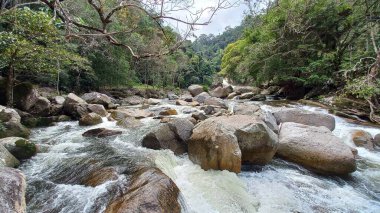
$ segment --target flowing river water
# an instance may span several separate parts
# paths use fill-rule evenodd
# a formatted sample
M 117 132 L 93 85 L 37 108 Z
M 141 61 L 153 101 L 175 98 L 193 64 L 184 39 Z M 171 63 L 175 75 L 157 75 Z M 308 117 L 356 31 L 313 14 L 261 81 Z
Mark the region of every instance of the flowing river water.
M 322 176 L 312 173 L 298 165 L 274 158 L 270 164 L 265 166 L 244 166 L 243 171 L 239 174 L 223 171 L 205 171 L 190 161 L 187 155 L 175 156 L 170 150 L 152 150 L 141 147 L 141 141 L 144 135 L 159 124 L 159 120 L 148 118 L 142 120 L 144 126 L 133 129 L 121 129 L 115 123 L 106 120 L 101 124 L 89 127 L 80 127 L 77 122 L 62 122 L 51 127 L 34 129 L 30 140 L 49 150 L 44 153 L 40 153 L 23 164 L 21 168 L 27 178 L 27 211 L 31 213 L 38 212 L 59 212 L 64 213 L 103 212 L 112 196 L 120 192 L 129 179 L 129 175 L 119 175 L 118 179 L 110 181 L 96 187 L 84 186 L 80 181 L 88 172 L 109 166 L 115 166 L 127 174 L 142 166 L 155 166 L 159 168 L 175 182 L 181 191 L 180 200 L 183 212 L 200 213 L 227 212 L 269 212 L 380 212 L 380 152 L 358 148 L 358 170 L 348 177 Z M 354 146 L 349 140 L 349 132 L 354 129 L 362 129 L 374 135 L 380 132 L 380 128 L 351 124 L 336 116 L 336 128 L 333 133 L 343 139 L 345 143 Z M 124 131 L 122 135 L 102 139 L 81 137 L 84 131 L 99 127 Z M 286 107 L 296 107 L 324 113 L 329 113 L 320 108 L 294 104 Z M 189 111 L 189 107 L 171 106 L 179 112 L 179 117 L 191 116 L 180 112 Z M 261 103 L 261 107 L 265 110 L 275 110 L 275 107 Z

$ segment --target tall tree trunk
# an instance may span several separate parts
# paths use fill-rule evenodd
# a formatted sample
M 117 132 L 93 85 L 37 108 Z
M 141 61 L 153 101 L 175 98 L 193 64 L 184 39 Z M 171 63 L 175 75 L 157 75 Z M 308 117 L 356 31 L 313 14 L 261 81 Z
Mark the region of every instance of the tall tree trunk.
M 13 64 L 10 64 L 8 69 L 8 73 L 6 87 L 6 104 L 8 107 L 12 107 L 13 105 L 13 93 L 14 75 L 14 69 Z

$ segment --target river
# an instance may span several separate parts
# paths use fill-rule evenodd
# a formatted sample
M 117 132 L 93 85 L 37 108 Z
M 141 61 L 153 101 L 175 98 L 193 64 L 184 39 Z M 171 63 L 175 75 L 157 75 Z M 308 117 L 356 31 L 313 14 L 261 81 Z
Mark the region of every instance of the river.
M 243 166 L 243 171 L 239 174 L 223 171 L 205 171 L 190 161 L 187 155 L 175 156 L 170 150 L 152 150 L 141 147 L 140 141 L 146 133 L 159 124 L 159 120 L 148 118 L 142 120 L 144 126 L 134 129 L 123 129 L 116 126 L 115 122 L 111 122 L 104 118 L 104 123 L 90 127 L 80 127 L 77 122 L 62 122 L 51 127 L 32 129 L 31 141 L 48 148 L 47 153 L 40 153 L 31 159 L 23 163 L 21 167 L 27 178 L 27 209 L 29 213 L 40 212 L 60 212 L 64 213 L 93 212 L 103 212 L 112 195 L 119 193 L 128 181 L 129 175 L 120 175 L 117 180 L 109 181 L 97 187 L 86 187 L 79 182 L 90 171 L 109 166 L 115 166 L 127 174 L 139 167 L 152 165 L 158 167 L 176 183 L 181 192 L 180 197 L 183 212 L 195 213 L 230 212 L 339 212 L 380 212 L 380 153 L 376 151 L 368 151 L 363 148 L 358 148 L 358 170 L 348 177 L 322 176 L 312 173 L 297 165 L 276 158 L 269 164 L 265 166 Z M 363 129 L 374 135 L 380 132 L 379 128 L 371 127 L 348 123 L 342 118 L 336 117 L 336 128 L 333 133 L 343 139 L 345 143 L 353 146 L 348 136 L 351 129 Z M 82 132 L 97 127 L 104 127 L 109 129 L 122 130 L 123 134 L 119 136 L 100 139 L 82 137 Z M 324 109 L 296 104 L 286 106 L 327 113 Z M 170 105 L 179 112 L 188 111 L 188 107 Z M 262 108 L 269 111 L 277 108 L 260 102 Z M 177 116 L 185 117 L 190 115 L 181 113 Z

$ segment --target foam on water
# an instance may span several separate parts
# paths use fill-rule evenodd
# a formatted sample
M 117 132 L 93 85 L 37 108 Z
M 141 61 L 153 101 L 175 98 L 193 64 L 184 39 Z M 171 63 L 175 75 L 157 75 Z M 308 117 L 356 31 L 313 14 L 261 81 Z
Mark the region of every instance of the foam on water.
M 156 165 L 176 183 L 182 194 L 186 203 L 187 211 L 192 213 L 199 212 L 206 212 L 215 213 L 219 212 L 224 213 L 237 212 L 256 212 L 258 204 L 247 191 L 246 185 L 238 177 L 235 173 L 224 171 L 205 171 L 198 165 L 193 164 L 186 155 L 179 157 L 175 157 L 173 153 L 169 152 L 162 152 L 155 158 Z

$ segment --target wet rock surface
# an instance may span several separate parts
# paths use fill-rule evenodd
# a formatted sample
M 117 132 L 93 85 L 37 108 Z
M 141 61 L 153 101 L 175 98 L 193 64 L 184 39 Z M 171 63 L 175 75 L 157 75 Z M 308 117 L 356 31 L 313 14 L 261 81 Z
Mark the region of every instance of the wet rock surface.
M 26 211 L 25 193 L 26 189 L 26 184 L 25 177 L 20 170 L 5 167 L 3 168 L 0 167 L 0 212 L 7 213 L 25 213 Z

